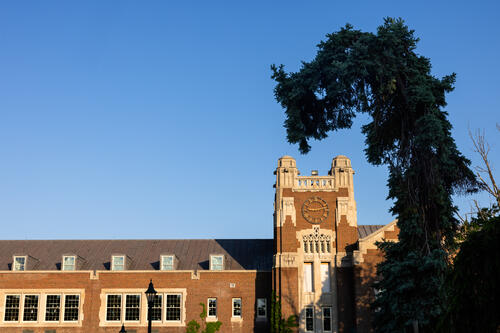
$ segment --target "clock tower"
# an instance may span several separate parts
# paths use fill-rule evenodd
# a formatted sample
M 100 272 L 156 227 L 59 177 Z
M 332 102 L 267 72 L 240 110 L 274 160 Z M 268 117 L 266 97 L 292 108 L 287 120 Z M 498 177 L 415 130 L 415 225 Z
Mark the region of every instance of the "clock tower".
M 282 311 L 285 318 L 293 314 L 299 317 L 299 332 L 349 332 L 355 325 L 353 254 L 358 240 L 356 205 L 353 190 L 353 171 L 350 160 L 345 156 L 338 156 L 334 158 L 327 175 L 320 175 L 316 172 L 312 172 L 311 176 L 302 176 L 297 168 L 295 159 L 289 156 L 284 156 L 279 159 L 276 174 L 274 213 L 274 233 L 275 249 L 273 271 L 273 286 L 281 301 Z

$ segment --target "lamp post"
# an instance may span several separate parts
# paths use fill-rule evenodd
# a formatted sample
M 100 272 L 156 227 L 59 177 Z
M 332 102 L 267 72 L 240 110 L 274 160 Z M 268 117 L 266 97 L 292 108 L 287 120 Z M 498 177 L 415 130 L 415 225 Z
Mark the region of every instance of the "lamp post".
M 153 285 L 152 280 L 151 278 L 148 288 L 145 292 L 147 298 L 148 306 L 148 333 L 152 333 L 152 310 L 154 302 L 155 297 L 157 293 Z
M 126 331 L 123 323 L 121 329 L 119 332 L 120 333 L 127 333 L 127 331 Z

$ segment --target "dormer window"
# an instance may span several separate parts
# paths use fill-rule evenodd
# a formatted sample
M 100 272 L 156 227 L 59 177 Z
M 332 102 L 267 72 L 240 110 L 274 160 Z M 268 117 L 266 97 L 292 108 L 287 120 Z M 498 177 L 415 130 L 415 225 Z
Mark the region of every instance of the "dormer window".
M 224 256 L 222 255 L 211 255 L 210 258 L 210 270 L 223 270 L 224 268 Z
M 112 257 L 112 265 L 111 269 L 115 271 L 121 271 L 125 270 L 125 256 L 121 255 L 115 255 L 113 256 Z
M 161 265 L 160 269 L 163 270 L 174 270 L 174 256 L 172 255 L 162 255 L 161 258 Z
M 26 269 L 26 261 L 27 257 L 25 256 L 14 256 L 13 259 L 14 259 L 13 262 L 12 270 L 15 271 L 25 271 Z
M 72 271 L 76 270 L 76 256 L 63 256 L 62 270 L 65 271 Z

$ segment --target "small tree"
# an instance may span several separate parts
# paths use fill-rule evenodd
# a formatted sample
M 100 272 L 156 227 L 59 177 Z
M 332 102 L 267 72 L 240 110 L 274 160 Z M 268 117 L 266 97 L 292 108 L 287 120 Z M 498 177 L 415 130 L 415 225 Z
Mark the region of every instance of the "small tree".
M 205 305 L 204 303 L 199 303 L 202 307 L 202 311 L 199 315 L 202 323 L 205 323 L 205 328 L 200 332 L 203 333 L 213 333 L 219 331 L 222 324 L 220 321 L 213 322 L 209 322 L 207 323 L 205 319 L 206 319 L 207 315 Z M 201 326 L 197 321 L 193 319 L 188 324 L 186 329 L 186 333 L 198 333 Z
M 282 316 L 281 309 L 281 303 L 274 290 L 273 289 L 271 300 L 271 319 L 270 317 L 271 326 L 270 333 L 291 333 L 294 327 L 298 327 L 297 315 L 290 315 L 286 321 Z

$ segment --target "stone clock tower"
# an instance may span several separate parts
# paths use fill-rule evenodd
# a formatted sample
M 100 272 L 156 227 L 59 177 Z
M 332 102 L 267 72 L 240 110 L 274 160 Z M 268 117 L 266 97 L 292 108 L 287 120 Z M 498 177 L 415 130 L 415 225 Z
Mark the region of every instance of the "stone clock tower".
M 350 160 L 345 156 L 338 156 L 333 159 L 328 175 L 322 176 L 313 171 L 311 176 L 301 176 L 297 168 L 295 159 L 289 156 L 284 156 L 279 159 L 276 174 L 274 213 L 274 231 L 275 249 L 273 273 L 274 274 L 273 287 L 280 296 L 284 318 L 295 313 L 299 318 L 299 332 L 349 332 L 355 325 L 354 277 L 353 268 L 353 255 L 358 239 L 356 205 L 353 188 L 353 171 Z

